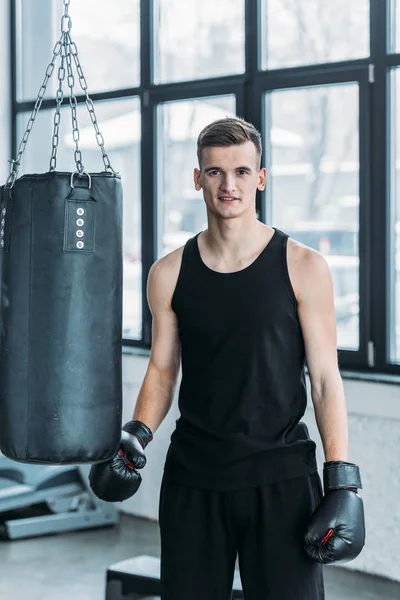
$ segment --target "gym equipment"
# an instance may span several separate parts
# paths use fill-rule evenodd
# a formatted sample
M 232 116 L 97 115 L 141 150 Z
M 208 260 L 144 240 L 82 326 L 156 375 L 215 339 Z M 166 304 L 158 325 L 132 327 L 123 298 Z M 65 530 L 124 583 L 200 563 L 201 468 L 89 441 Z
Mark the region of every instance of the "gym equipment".
M 33 537 L 62 532 L 115 525 L 119 520 L 119 513 L 114 506 L 98 500 L 91 492 L 87 484 L 87 475 L 84 471 L 89 467 L 19 464 L 0 455 L 0 539 L 15 539 Z
M 108 568 L 106 578 L 106 600 L 152 600 L 160 597 L 161 592 L 160 575 L 160 559 L 156 557 L 146 555 L 142 555 L 115 563 Z M 244 599 L 239 572 L 235 569 L 233 588 L 232 599 Z M 194 587 L 197 582 L 193 582 Z
M 23 462 L 46 464 L 69 464 L 102 462 L 111 459 L 119 449 L 122 411 L 122 193 L 120 176 L 111 168 L 75 46 L 70 37 L 71 21 L 68 11 L 70 0 L 63 0 L 65 9 L 61 24 L 62 35 L 56 45 L 33 111 L 6 183 L 0 191 L 0 449 L 7 457 Z M 46 173 L 17 177 L 22 156 L 59 54 L 61 58 L 50 170 Z M 86 173 L 78 145 L 79 135 L 74 87 L 73 62 L 79 75 L 79 80 L 102 153 L 105 171 L 98 173 Z M 67 72 L 70 91 L 76 171 L 72 173 L 56 171 L 59 126 L 63 99 L 62 84 Z

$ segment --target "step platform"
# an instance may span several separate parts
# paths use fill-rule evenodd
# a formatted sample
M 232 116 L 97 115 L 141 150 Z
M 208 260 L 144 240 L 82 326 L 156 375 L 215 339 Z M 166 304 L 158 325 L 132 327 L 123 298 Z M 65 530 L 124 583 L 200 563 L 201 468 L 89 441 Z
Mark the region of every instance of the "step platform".
M 160 572 L 160 559 L 156 557 L 147 555 L 142 555 L 136 557 L 121 561 L 110 566 L 107 571 L 106 578 L 106 600 L 154 600 L 159 599 L 161 595 Z M 232 599 L 244 599 L 239 572 L 235 570 Z

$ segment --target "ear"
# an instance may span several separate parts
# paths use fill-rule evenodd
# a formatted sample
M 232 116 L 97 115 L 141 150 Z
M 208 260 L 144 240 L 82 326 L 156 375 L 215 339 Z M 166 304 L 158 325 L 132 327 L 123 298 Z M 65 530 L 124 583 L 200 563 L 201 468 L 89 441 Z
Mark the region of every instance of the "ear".
M 258 175 L 259 176 L 258 187 L 257 185 L 258 190 L 263 191 L 265 188 L 267 176 L 267 172 L 265 168 L 261 168 Z
M 199 191 L 202 189 L 202 186 L 200 182 L 201 172 L 199 169 L 195 168 L 194 171 L 194 180 L 195 188 L 198 192 Z

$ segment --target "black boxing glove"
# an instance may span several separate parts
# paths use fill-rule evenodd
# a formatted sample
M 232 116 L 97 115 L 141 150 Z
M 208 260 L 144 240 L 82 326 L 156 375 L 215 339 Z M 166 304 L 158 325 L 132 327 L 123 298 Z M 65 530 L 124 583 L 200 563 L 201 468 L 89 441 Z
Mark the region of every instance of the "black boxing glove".
M 102 500 L 109 502 L 114 502 L 126 500 L 136 493 L 141 483 L 142 479 L 140 475 L 136 470 L 144 467 L 146 463 L 146 459 L 144 450 L 153 437 L 151 430 L 143 423 L 137 420 L 133 420 L 128 422 L 123 426 L 121 436 L 120 448 L 116 455 L 111 460 L 104 462 L 92 465 L 90 470 L 89 477 L 90 486 L 95 495 Z
M 324 464 L 323 478 L 325 495 L 313 513 L 305 535 L 305 549 L 308 556 L 314 560 L 323 564 L 348 562 L 357 557 L 365 544 L 365 528 L 363 503 L 356 491 L 362 487 L 359 469 L 355 464 L 342 461 L 331 461 Z

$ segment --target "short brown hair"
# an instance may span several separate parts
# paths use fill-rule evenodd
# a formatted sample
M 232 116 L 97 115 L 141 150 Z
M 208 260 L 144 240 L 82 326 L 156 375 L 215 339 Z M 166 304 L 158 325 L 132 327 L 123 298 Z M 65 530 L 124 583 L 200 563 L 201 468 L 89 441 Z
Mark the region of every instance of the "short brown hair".
M 214 121 L 206 126 L 199 134 L 197 142 L 197 153 L 200 169 L 201 167 L 202 152 L 205 147 L 238 145 L 243 144 L 249 141 L 253 142 L 255 146 L 261 164 L 262 144 L 262 140 L 260 132 L 250 123 L 239 117 L 228 117 Z

